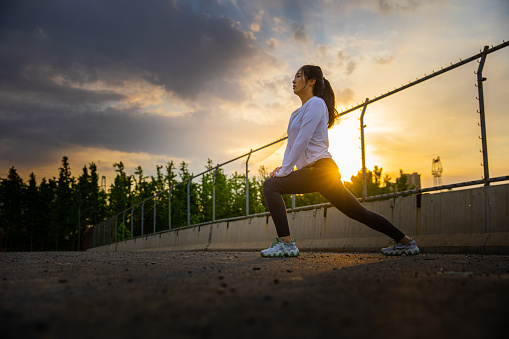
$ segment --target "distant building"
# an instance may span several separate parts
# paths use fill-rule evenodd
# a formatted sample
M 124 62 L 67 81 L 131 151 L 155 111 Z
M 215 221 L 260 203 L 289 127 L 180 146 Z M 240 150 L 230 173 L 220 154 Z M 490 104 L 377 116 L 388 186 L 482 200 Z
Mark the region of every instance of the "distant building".
M 421 185 L 420 174 L 419 174 L 415 172 L 411 174 L 405 174 L 407 177 L 407 183 L 410 189 L 419 189 L 421 188 Z

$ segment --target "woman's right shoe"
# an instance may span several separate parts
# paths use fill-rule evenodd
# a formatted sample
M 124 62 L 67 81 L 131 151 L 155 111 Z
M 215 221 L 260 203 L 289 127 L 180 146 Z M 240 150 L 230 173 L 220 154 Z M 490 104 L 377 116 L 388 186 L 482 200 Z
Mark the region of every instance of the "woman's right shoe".
M 292 257 L 296 257 L 300 254 L 299 250 L 295 245 L 295 240 L 292 240 L 292 243 L 288 243 L 284 242 L 280 237 L 274 238 L 270 247 L 266 249 L 261 251 L 261 257 L 281 257 L 285 256 Z

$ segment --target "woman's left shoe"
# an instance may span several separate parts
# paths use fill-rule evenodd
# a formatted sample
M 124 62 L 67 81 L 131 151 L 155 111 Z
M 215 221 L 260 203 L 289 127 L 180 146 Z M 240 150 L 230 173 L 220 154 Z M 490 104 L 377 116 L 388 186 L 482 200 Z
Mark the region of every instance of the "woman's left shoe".
M 280 237 L 274 238 L 270 247 L 266 249 L 261 251 L 261 257 L 281 257 L 285 256 L 292 257 L 296 257 L 300 254 L 299 250 L 295 245 L 295 240 L 292 240 L 292 243 L 288 243 L 284 242 Z
M 381 250 L 383 254 L 390 256 L 399 256 L 403 254 L 410 255 L 416 255 L 420 253 L 420 251 L 417 245 L 416 244 L 415 240 L 412 239 L 409 243 L 400 243 L 393 241 L 391 243 L 388 247 Z

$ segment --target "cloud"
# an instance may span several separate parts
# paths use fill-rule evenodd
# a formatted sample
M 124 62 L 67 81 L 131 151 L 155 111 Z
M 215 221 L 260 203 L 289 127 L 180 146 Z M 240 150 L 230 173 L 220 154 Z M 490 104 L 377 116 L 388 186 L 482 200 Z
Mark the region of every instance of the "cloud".
M 378 5 L 380 12 L 385 14 L 394 11 L 415 11 L 418 6 L 419 6 L 419 2 L 416 0 L 378 0 Z
M 262 9 L 255 14 L 253 18 L 253 22 L 251 24 L 251 30 L 255 33 L 260 32 L 261 27 L 261 23 L 263 19 L 264 14 L 264 10 Z
M 341 68 L 345 70 L 344 71 L 346 75 L 350 75 L 354 72 L 357 67 L 357 62 L 353 60 L 353 59 L 346 51 L 342 50 L 340 50 L 337 54 L 338 63 Z
M 260 31 L 260 24 L 255 22 L 253 22 L 250 27 L 251 27 L 251 30 L 255 33 Z
M 276 39 L 271 37 L 267 42 L 267 45 L 271 48 L 275 48 L 279 45 L 279 41 Z
M 300 25 L 295 23 L 292 25 L 293 37 L 294 39 L 299 42 L 303 43 L 308 41 L 308 39 L 307 35 L 305 31 L 305 27 L 302 25 Z
M 75 82 L 91 82 L 100 80 L 109 83 L 117 83 L 129 79 L 141 79 L 160 86 L 183 97 L 193 97 L 217 85 L 215 79 L 226 77 L 235 78 L 238 74 L 238 67 L 246 63 L 257 53 L 237 23 L 227 17 L 215 17 L 195 11 L 186 2 L 179 2 L 177 7 L 170 3 L 158 1 L 107 1 L 91 0 L 86 3 L 72 2 L 53 7 L 44 2 L 23 0 L 9 3 L 3 10 L 1 29 L 4 48 L 0 52 L 0 60 L 3 66 L 0 77 L 14 83 L 26 81 L 44 83 L 45 78 L 59 75 Z
M 390 57 L 382 58 L 383 57 L 378 58 L 374 58 L 376 64 L 384 65 L 387 64 L 391 63 L 394 59 L 394 56 L 388 56 Z
M 282 19 L 278 17 L 274 17 L 273 19 L 274 25 L 272 28 L 275 32 L 282 33 L 286 32 L 287 30 L 285 26 L 283 24 Z
M 336 102 L 338 104 L 342 104 L 345 106 L 352 101 L 354 97 L 354 93 L 352 89 L 348 88 L 347 88 L 340 90 L 334 89 Z
M 199 9 L 198 3 L 149 1 L 98 1 L 54 3 L 20 0 L 3 4 L 0 13 L 0 65 L 0 159 L 3 167 L 25 163 L 42 164 L 64 150 L 81 149 L 99 149 L 113 152 L 157 154 L 179 158 L 199 157 L 206 158 L 215 154 L 224 154 L 226 141 L 214 135 L 217 130 L 224 129 L 229 112 L 221 116 L 221 110 L 232 103 L 246 101 L 247 95 L 242 84 L 246 77 L 253 72 L 253 66 L 266 64 L 271 58 L 253 46 L 252 41 L 239 23 L 224 15 L 214 15 L 222 10 L 213 2 L 202 3 L 207 9 Z M 236 129 L 225 134 L 233 137 L 238 134 L 249 135 L 250 123 L 236 122 Z M 208 145 L 216 148 L 211 150 L 198 140 L 208 136 Z M 262 12 L 258 12 L 257 20 L 261 18 Z

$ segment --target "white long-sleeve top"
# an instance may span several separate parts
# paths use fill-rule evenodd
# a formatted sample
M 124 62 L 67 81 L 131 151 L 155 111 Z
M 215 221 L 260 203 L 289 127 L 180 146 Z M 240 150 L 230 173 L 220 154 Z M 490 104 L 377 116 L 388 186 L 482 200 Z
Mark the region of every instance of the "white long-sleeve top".
M 284 177 L 291 173 L 295 165 L 299 170 L 323 158 L 330 158 L 331 156 L 328 150 L 329 145 L 327 124 L 329 119 L 328 110 L 326 105 L 322 98 L 314 96 L 298 109 L 292 113 L 289 122 L 287 131 L 288 137 L 287 144 L 281 169 L 276 173 L 276 177 Z

